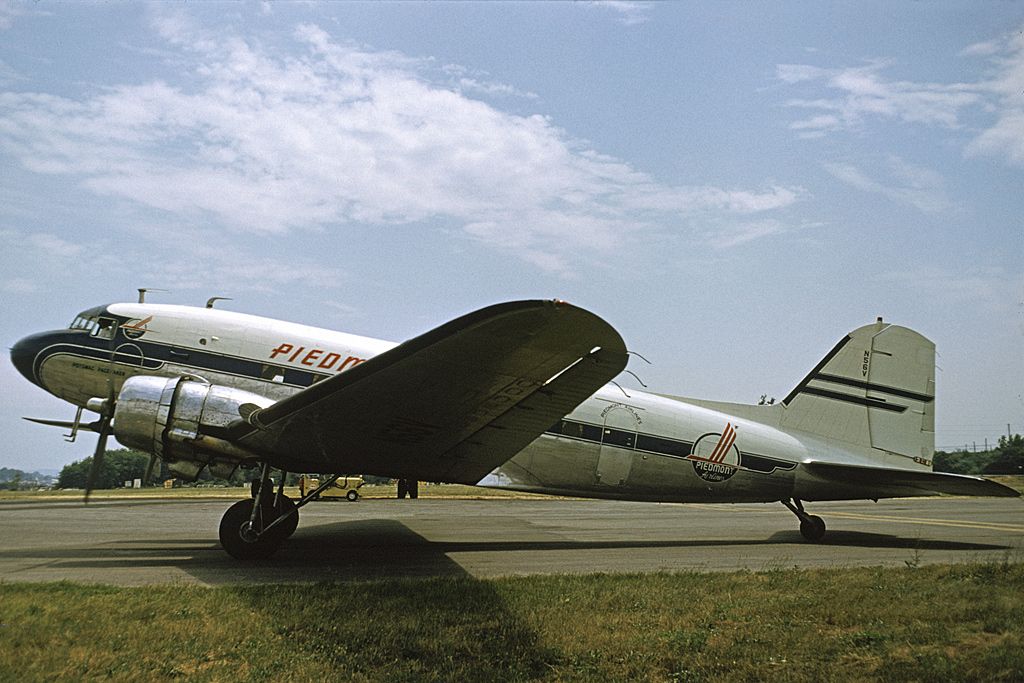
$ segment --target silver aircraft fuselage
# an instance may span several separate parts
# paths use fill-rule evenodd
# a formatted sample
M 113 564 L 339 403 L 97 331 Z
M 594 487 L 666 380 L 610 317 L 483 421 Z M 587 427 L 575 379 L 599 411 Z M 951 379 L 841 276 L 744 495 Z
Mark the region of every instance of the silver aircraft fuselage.
M 764 502 L 798 498 L 816 500 L 867 497 L 858 487 L 825 486 L 797 465 L 820 458 L 852 465 L 878 465 L 878 455 L 819 435 L 780 428 L 779 407 L 721 404 L 649 393 L 606 385 L 515 456 L 476 483 L 481 486 L 587 497 L 674 502 Z M 278 400 L 394 347 L 394 343 L 229 311 L 171 305 L 122 303 L 90 309 L 79 315 L 68 329 L 32 335 L 18 342 L 12 350 L 12 361 L 24 376 L 47 391 L 80 407 L 90 399 L 118 392 L 125 379 L 138 375 L 165 376 L 196 375 L 216 385 L 233 387 Z M 922 469 L 909 458 L 891 454 L 891 467 Z M 386 471 L 364 471 L 368 474 L 395 475 Z

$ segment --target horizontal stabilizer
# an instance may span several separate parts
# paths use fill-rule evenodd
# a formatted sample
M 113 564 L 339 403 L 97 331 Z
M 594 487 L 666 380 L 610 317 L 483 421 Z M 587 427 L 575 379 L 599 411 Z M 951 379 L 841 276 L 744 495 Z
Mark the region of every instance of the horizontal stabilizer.
M 909 495 L 945 494 L 969 496 L 1020 497 L 1020 493 L 1014 489 L 999 483 L 980 477 L 926 471 L 906 470 L 821 462 L 808 462 L 801 465 L 807 472 L 821 479 L 831 480 L 844 487 L 855 487 L 889 489 L 910 489 L 915 492 Z M 878 497 L 890 497 L 885 493 Z

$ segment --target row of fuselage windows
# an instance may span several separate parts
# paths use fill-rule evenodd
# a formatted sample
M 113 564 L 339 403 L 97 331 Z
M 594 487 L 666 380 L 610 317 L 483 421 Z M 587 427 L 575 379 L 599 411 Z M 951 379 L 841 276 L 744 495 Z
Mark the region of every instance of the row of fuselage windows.
M 633 449 L 677 457 L 686 457 L 691 453 L 692 443 L 679 441 L 631 431 L 615 429 L 569 420 L 561 420 L 548 430 L 548 434 L 567 437 L 629 449 Z

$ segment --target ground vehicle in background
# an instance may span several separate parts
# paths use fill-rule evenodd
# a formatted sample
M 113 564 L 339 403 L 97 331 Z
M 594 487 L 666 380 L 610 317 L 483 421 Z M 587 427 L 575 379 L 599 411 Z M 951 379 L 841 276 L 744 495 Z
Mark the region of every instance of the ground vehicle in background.
M 344 476 L 339 478 L 332 484 L 318 494 L 317 499 L 330 499 L 335 500 L 343 498 L 353 502 L 359 499 L 359 489 L 366 483 L 361 476 Z M 299 484 L 301 497 L 305 497 L 306 493 L 315 489 L 321 484 L 317 475 L 304 475 L 300 476 Z

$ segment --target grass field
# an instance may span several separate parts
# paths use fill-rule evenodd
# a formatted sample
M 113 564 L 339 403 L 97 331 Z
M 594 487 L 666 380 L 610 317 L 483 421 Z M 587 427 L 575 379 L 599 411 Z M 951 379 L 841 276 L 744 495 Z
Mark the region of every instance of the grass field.
M 514 681 L 518 680 L 647 681 L 751 680 L 788 681 L 849 680 L 1023 680 L 1024 672 L 1024 564 L 1000 564 L 700 574 L 541 576 L 487 580 L 448 578 L 333 584 L 203 588 L 185 586 L 122 588 L 60 584 L 0 584 L 0 680 L 169 679 L 199 680 Z

